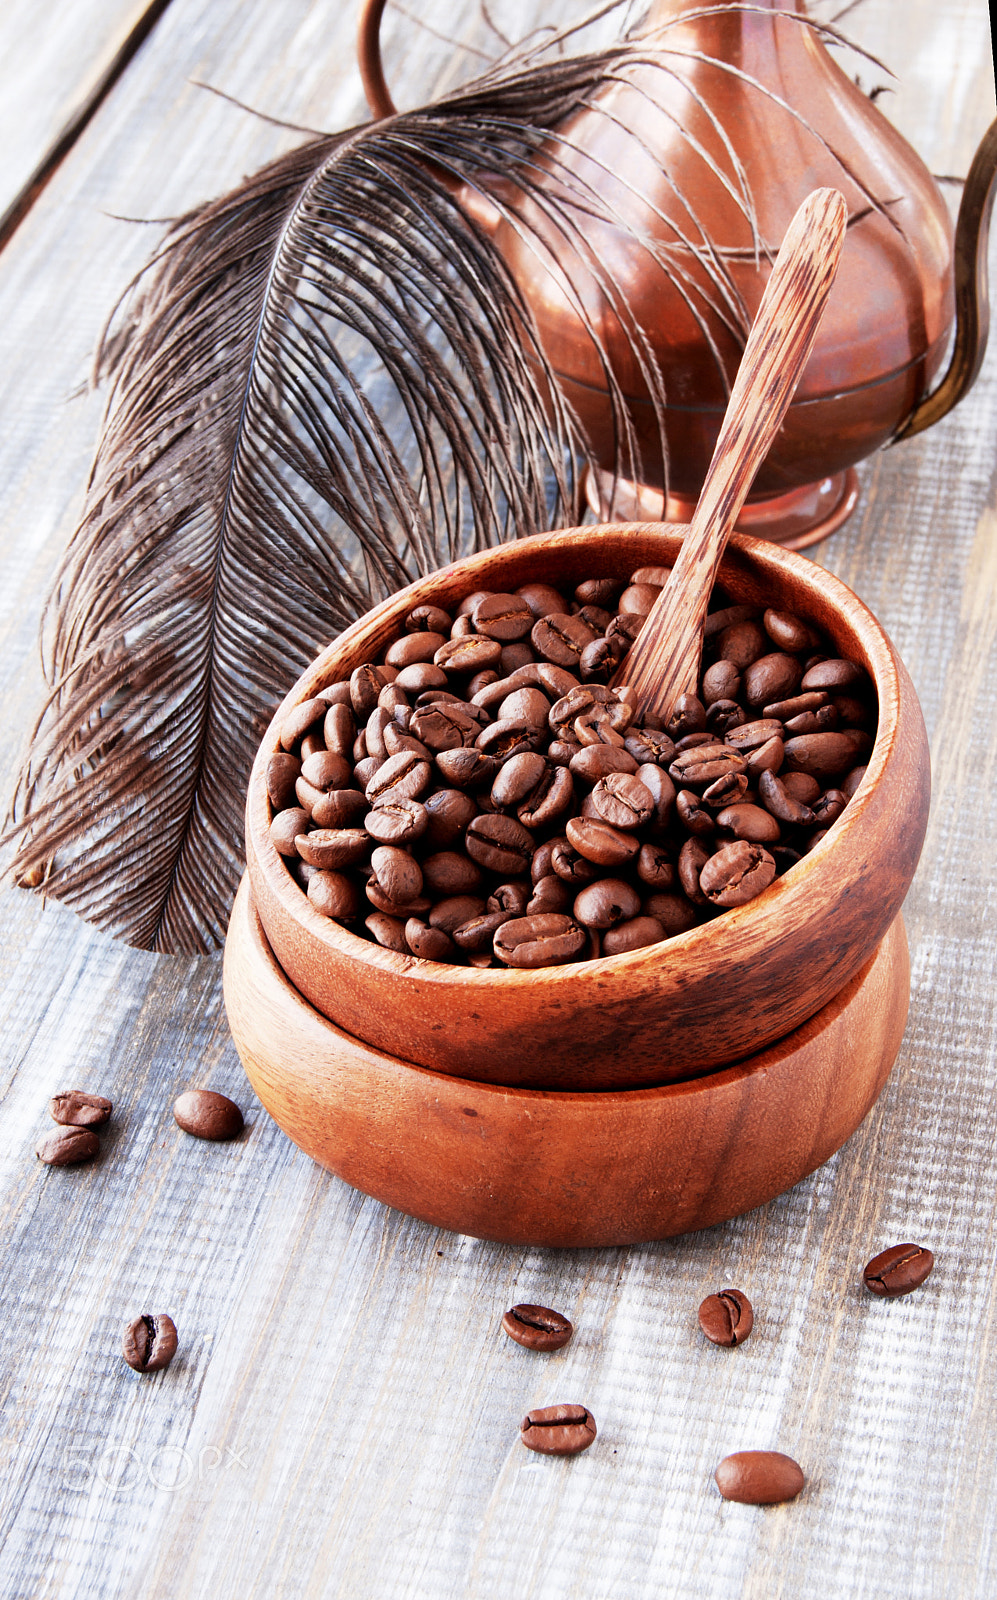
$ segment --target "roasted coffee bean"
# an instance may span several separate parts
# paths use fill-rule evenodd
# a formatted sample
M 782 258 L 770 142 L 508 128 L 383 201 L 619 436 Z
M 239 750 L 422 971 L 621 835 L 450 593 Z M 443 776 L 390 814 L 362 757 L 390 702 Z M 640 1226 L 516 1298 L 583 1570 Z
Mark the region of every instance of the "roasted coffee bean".
M 365 893 L 371 904 L 378 910 L 403 922 L 410 917 L 428 914 L 432 904 L 431 900 L 425 893 L 405 902 L 395 901 L 383 891 L 375 878 L 369 878 L 365 884 Z
M 611 956 L 623 954 L 658 943 L 664 936 L 664 929 L 659 919 L 647 914 L 642 914 L 617 924 L 602 933 L 602 955 Z
M 681 886 L 688 899 L 694 904 L 702 906 L 708 903 L 706 896 L 700 885 L 700 875 L 711 858 L 710 853 L 698 838 L 691 837 L 686 839 L 680 850 L 677 862 L 677 870 Z
M 422 871 L 413 857 L 404 850 L 392 845 L 378 845 L 371 854 L 370 861 L 374 879 L 384 895 L 397 904 L 407 904 L 419 897 L 422 891 L 423 879 Z
M 812 811 L 814 819 L 820 828 L 827 828 L 841 815 L 848 803 L 847 797 L 840 789 L 829 789 L 813 803 Z
M 773 609 L 768 609 L 763 613 L 762 622 L 770 638 L 779 650 L 797 653 L 814 649 L 819 643 L 818 636 L 810 627 L 794 614 Z
M 320 869 L 337 871 L 356 865 L 368 856 L 372 841 L 364 829 L 319 829 L 309 833 L 300 834 L 296 841 L 299 857 L 310 865 Z
M 350 756 L 357 734 L 357 725 L 350 705 L 338 703 L 329 708 L 323 723 L 323 737 L 327 749 L 346 758 Z
M 623 746 L 639 765 L 651 765 L 665 768 L 674 759 L 676 753 L 674 743 L 664 731 L 647 728 L 631 727 L 626 734 Z
M 435 764 L 446 783 L 460 789 L 479 789 L 490 785 L 498 769 L 499 761 L 485 752 L 472 747 L 442 751 L 436 758 Z
M 529 968 L 562 963 L 575 959 L 586 945 L 586 933 L 582 926 L 567 914 L 541 913 L 505 922 L 494 934 L 493 951 L 505 964 L 519 968 Z
M 437 902 L 430 911 L 428 920 L 431 926 L 441 929 L 448 937 L 453 938 L 455 929 L 472 919 L 485 914 L 486 906 L 485 900 L 478 896 L 466 895 L 453 895 Z
M 302 737 L 316 724 L 323 719 L 329 706 L 324 699 L 313 697 L 301 703 L 286 716 L 281 725 L 280 742 L 284 752 L 290 752 Z
M 718 656 L 733 663 L 742 672 L 767 652 L 769 641 L 765 631 L 754 621 L 741 621 L 724 628 L 720 635 L 717 650 Z
M 704 731 L 706 727 L 706 708 L 696 695 L 687 694 L 679 697 L 676 703 L 674 711 L 667 724 L 666 732 L 675 742 L 689 735 Z
M 502 1328 L 513 1340 L 529 1349 L 549 1351 L 561 1348 L 570 1340 L 573 1330 L 573 1324 L 558 1312 L 542 1306 L 530 1304 L 517 1304 L 503 1314 Z
M 394 682 L 398 689 L 409 695 L 417 696 L 433 689 L 445 689 L 448 679 L 445 671 L 431 663 L 417 663 L 400 670 Z
M 728 806 L 717 813 L 716 821 L 719 829 L 732 833 L 735 838 L 761 844 L 769 844 L 779 842 L 781 836 L 778 821 L 770 812 L 750 803 Z
M 840 720 L 836 708 L 828 704 L 814 712 L 805 712 L 788 719 L 784 724 L 784 736 L 797 737 L 802 735 L 836 730 Z
M 492 594 L 479 602 L 473 610 L 473 621 L 478 634 L 505 643 L 520 640 L 530 633 L 536 619 L 530 607 L 522 595 Z
M 705 788 L 728 774 L 744 772 L 746 763 L 737 750 L 724 743 L 714 742 L 682 750 L 668 768 L 669 774 L 678 787 L 700 789 Z
M 517 819 L 501 814 L 477 816 L 469 825 L 465 835 L 465 847 L 472 860 L 487 870 L 512 876 L 528 871 L 533 852 L 533 840 L 529 832 Z
M 618 597 L 626 585 L 621 581 L 611 578 L 587 579 L 576 586 L 573 597 L 580 605 L 595 604 L 608 609 L 614 607 Z
M 351 921 L 357 916 L 360 908 L 360 898 L 358 888 L 348 876 L 340 872 L 317 870 L 310 875 L 307 886 L 307 896 L 311 904 L 320 914 L 337 921 Z
M 378 944 L 397 953 L 408 953 L 408 947 L 405 935 L 405 925 L 403 921 L 384 913 L 375 911 L 366 918 L 364 925 Z
M 494 934 L 507 922 L 513 920 L 513 913 L 500 910 L 480 913 L 466 920 L 455 929 L 452 936 L 455 943 L 460 949 L 471 952 L 479 952 L 492 949 Z
M 311 811 L 311 823 L 318 828 L 349 829 L 360 825 L 368 813 L 369 806 L 365 796 L 361 791 L 348 788 L 330 791 L 316 799 Z
M 404 624 L 406 632 L 425 632 L 436 633 L 446 636 L 452 624 L 452 619 L 446 611 L 439 607 L 423 604 L 414 608 L 406 617 Z
M 891 1247 L 874 1257 L 865 1267 L 863 1275 L 865 1286 L 873 1295 L 892 1298 L 907 1294 L 921 1285 L 932 1271 L 934 1260 L 933 1253 L 925 1247 L 907 1243 Z
M 349 680 L 347 679 L 326 686 L 318 691 L 318 697 L 324 700 L 328 706 L 339 704 L 351 705 L 350 688 Z
M 301 772 L 301 762 L 297 757 L 285 752 L 278 752 L 271 757 L 267 764 L 265 780 L 269 799 L 275 811 L 279 811 L 295 803 L 295 783 Z
M 719 699 L 710 706 L 707 712 L 707 731 L 715 740 L 726 740 L 726 736 L 730 731 L 743 725 L 748 721 L 748 717 L 740 705 L 736 701 Z
M 639 842 L 632 835 L 596 819 L 579 817 L 569 819 L 566 825 L 566 834 L 570 845 L 584 858 L 599 867 L 618 867 L 630 861 L 639 851 Z
M 366 784 L 364 790 L 367 800 L 374 806 L 403 799 L 418 799 L 430 783 L 432 768 L 429 762 L 411 751 L 403 751 L 391 756 L 379 766 Z
M 675 893 L 657 892 L 645 897 L 643 904 L 643 913 L 653 918 L 662 929 L 661 937 L 670 938 L 687 931 L 697 924 L 697 915 L 693 905 L 682 895 Z
M 635 773 L 638 763 L 624 748 L 600 743 L 580 748 L 571 755 L 568 770 L 590 787 L 611 773 Z M 547 754 L 552 754 L 553 746 Z
M 406 942 L 411 953 L 421 959 L 445 963 L 454 961 L 457 951 L 454 943 L 441 929 L 433 927 L 415 916 L 406 920 L 404 931 Z
M 597 637 L 596 632 L 583 619 L 563 613 L 547 614 L 535 623 L 530 636 L 535 653 L 545 660 L 565 669 L 577 669 L 583 649 Z
M 810 807 L 793 798 L 786 786 L 777 776 L 769 772 L 764 772 L 759 776 L 758 785 L 759 797 L 769 812 L 775 817 L 786 823 L 802 826 L 812 825 L 814 821 L 814 814 Z
M 586 1449 L 595 1441 L 597 1431 L 594 1417 L 583 1405 L 561 1404 L 532 1410 L 521 1423 L 521 1441 L 529 1450 L 550 1455 L 574 1455 Z
M 636 916 L 640 910 L 640 896 L 633 886 L 621 879 L 603 878 L 583 889 L 576 897 L 572 908 L 575 919 L 588 928 L 605 929 Z
M 429 826 L 429 814 L 421 802 L 413 800 L 387 801 L 365 815 L 364 826 L 367 833 L 381 844 L 404 846 L 410 845 L 425 835 Z
M 742 1292 L 732 1289 L 725 1289 L 704 1299 L 699 1308 L 698 1316 L 701 1329 L 708 1340 L 716 1345 L 732 1347 L 743 1343 L 751 1333 L 753 1325 L 753 1312 L 750 1302 Z
M 679 790 L 676 799 L 676 812 L 686 832 L 698 838 L 713 836 L 716 826 L 716 819 L 714 813 L 706 807 L 702 799 L 690 790 Z
M 727 908 L 746 904 L 768 887 L 775 875 L 775 864 L 771 855 L 759 844 L 739 840 L 723 847 L 706 862 L 700 874 L 700 889 L 711 903 Z
M 746 752 L 746 774 L 750 782 L 758 782 L 762 771 L 780 772 L 783 766 L 785 753 L 783 740 L 777 736 L 768 740 L 762 745 Z
M 516 593 L 525 600 L 535 618 L 539 620 L 543 616 L 565 613 L 568 609 L 563 596 L 550 585 L 540 582 L 530 582 L 521 586 Z
M 741 690 L 741 672 L 733 661 L 721 659 L 707 668 L 703 675 L 701 687 L 701 699 L 708 709 L 718 702 L 734 702 Z
M 820 787 L 816 780 L 807 774 L 800 772 L 786 772 L 780 774 L 780 781 L 787 795 L 810 808 L 820 793 Z
M 795 1460 L 779 1452 L 765 1451 L 743 1451 L 726 1457 L 716 1469 L 715 1480 L 722 1496 L 727 1500 L 754 1505 L 776 1504 L 794 1499 L 803 1489 L 805 1482 L 804 1474 Z
M 574 785 L 569 769 L 545 763 L 545 770 L 536 786 L 517 809 L 518 820 L 531 831 L 551 827 L 565 815 L 574 803 L 575 797 Z
M 546 727 L 551 703 L 543 692 L 536 688 L 525 687 L 514 690 L 504 697 L 497 709 L 497 721 L 515 721 L 542 729 Z
M 545 758 L 537 752 L 523 752 L 507 760 L 499 769 L 491 789 L 491 800 L 499 807 L 515 807 L 527 798 L 541 781 L 549 769 Z
M 795 657 L 781 652 L 764 655 L 745 669 L 743 680 L 743 693 L 750 707 L 759 708 L 767 703 L 785 698 L 795 692 L 803 674 L 800 664 Z
M 677 882 L 675 866 L 669 854 L 662 846 L 648 842 L 641 846 L 636 862 L 637 875 L 641 882 L 656 891 L 667 891 L 673 889 Z
M 621 594 L 617 605 L 621 612 L 634 613 L 644 617 L 648 615 L 661 591 L 660 586 L 632 582 Z
M 376 707 L 380 691 L 391 678 L 384 670 L 372 663 L 364 663 L 354 670 L 350 678 L 350 696 L 353 712 L 359 721 L 365 722 Z
M 709 642 L 717 639 L 727 628 L 744 621 L 756 621 L 761 613 L 759 608 L 746 605 L 735 605 L 709 612 L 704 623 L 704 641 Z
M 140 1372 L 158 1371 L 167 1368 L 178 1348 L 177 1330 L 171 1318 L 164 1313 L 139 1315 L 125 1330 L 122 1343 L 122 1353 L 129 1366 Z
M 466 855 L 455 851 L 444 850 L 424 858 L 422 862 L 423 881 L 427 892 L 444 898 L 471 893 L 478 888 L 482 880 L 481 868 Z
M 654 796 L 635 774 L 614 773 L 600 780 L 592 790 L 591 799 L 600 818 L 614 827 L 627 831 L 635 831 L 644 825 L 651 817 L 655 809 Z
M 310 819 L 308 811 L 301 807 L 292 807 L 278 813 L 272 820 L 269 830 L 270 841 L 281 856 L 297 856 L 296 838 L 305 832 Z
M 525 914 L 532 915 L 542 912 L 562 913 L 569 910 L 573 901 L 573 891 L 570 885 L 553 873 L 538 880 L 534 887 L 534 892 L 525 909 Z
M 435 653 L 434 664 L 442 667 L 449 673 L 471 675 L 487 668 L 497 668 L 501 660 L 502 650 L 498 641 L 470 633 L 463 637 L 451 638 Z
M 407 633 L 393 643 L 385 653 L 385 663 L 400 670 L 411 665 L 433 662 L 436 651 L 447 642 L 448 630 L 447 634 L 427 630 Z
M 229 1098 L 215 1091 L 194 1088 L 180 1095 L 173 1105 L 174 1119 L 182 1130 L 196 1137 L 211 1141 L 226 1141 L 236 1137 L 243 1131 L 244 1121 L 240 1108 Z
M 516 916 L 524 915 L 527 903 L 531 896 L 532 888 L 523 878 L 498 885 L 487 899 L 486 908 L 488 912 L 504 911 Z
M 462 840 L 466 827 L 478 810 L 470 796 L 458 789 L 444 788 L 426 796 L 422 802 L 428 821 L 424 842 L 426 847 L 433 850 L 446 848 Z
M 70 1127 L 95 1128 L 103 1126 L 109 1121 L 113 1109 L 111 1100 L 77 1090 L 58 1094 L 50 1100 L 50 1114 L 56 1123 Z
M 35 1147 L 35 1156 L 46 1165 L 63 1166 L 80 1164 L 92 1160 L 99 1152 L 100 1146 L 97 1134 L 87 1127 L 73 1126 L 63 1126 L 41 1137 Z
M 301 778 L 315 790 L 324 792 L 345 787 L 349 784 L 352 774 L 350 763 L 343 755 L 325 749 L 310 756 L 302 763 Z
M 824 660 L 812 667 L 805 673 L 801 686 L 805 691 L 816 690 L 835 691 L 854 688 L 867 680 L 864 668 L 858 663 L 846 659 L 836 658 Z
M 789 739 L 785 743 L 785 760 L 789 771 L 802 771 L 819 779 L 836 776 L 847 771 L 870 749 L 871 742 L 865 733 L 850 731 L 816 733 Z
M 746 773 L 728 772 L 707 786 L 701 797 L 704 804 L 716 811 L 727 806 L 734 805 L 745 796 L 748 786 L 748 777 Z
M 852 768 L 840 785 L 840 790 L 849 800 L 853 797 L 866 773 L 866 767 L 863 765 Z

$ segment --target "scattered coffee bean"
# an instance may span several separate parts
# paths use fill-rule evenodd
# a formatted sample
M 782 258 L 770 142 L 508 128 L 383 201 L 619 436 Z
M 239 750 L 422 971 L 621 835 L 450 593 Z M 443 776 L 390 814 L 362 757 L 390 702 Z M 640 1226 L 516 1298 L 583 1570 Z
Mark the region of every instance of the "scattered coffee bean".
M 561 1404 L 532 1410 L 521 1423 L 521 1441 L 529 1450 L 550 1455 L 573 1455 L 585 1450 L 595 1441 L 597 1430 L 594 1418 L 584 1405 Z
M 584 580 L 570 598 L 539 582 L 510 594 L 481 591 L 462 600 L 453 614 L 431 605 L 415 607 L 379 662 L 365 662 L 286 716 L 267 773 L 272 842 L 315 909 L 400 954 L 475 965 L 534 966 L 624 954 L 675 936 L 755 898 L 821 841 L 858 787 L 876 723 L 872 686 L 862 665 L 841 658 L 805 619 L 770 607 L 726 606 L 708 615 L 700 690 L 680 698 L 666 729 L 634 723 L 631 692 L 608 682 L 637 635 L 663 574 L 651 567 L 621 578 Z M 437 918 L 444 903 L 473 901 Z
M 891 1247 L 874 1257 L 865 1267 L 863 1276 L 866 1288 L 877 1296 L 894 1298 L 907 1294 L 921 1285 L 931 1272 L 934 1264 L 933 1254 L 928 1248 L 909 1243 Z
M 43 1136 L 35 1146 L 36 1157 L 47 1165 L 60 1166 L 75 1165 L 90 1161 L 99 1153 L 100 1145 L 98 1137 L 90 1128 L 75 1126 L 65 1126 Z
M 122 1350 L 125 1361 L 136 1371 L 145 1372 L 161 1370 L 168 1366 L 176 1352 L 178 1343 L 176 1326 L 168 1315 L 161 1313 L 140 1315 L 126 1329 L 123 1337 Z
M 804 1487 L 805 1480 L 801 1467 L 791 1458 L 778 1452 L 768 1451 L 744 1451 L 730 1455 L 721 1462 L 716 1470 L 715 1480 L 722 1496 L 728 1500 L 746 1504 L 764 1505 L 780 1503 L 794 1499 Z
M 224 1095 L 211 1090 L 195 1089 L 184 1092 L 175 1102 L 173 1112 L 175 1120 L 182 1130 L 196 1137 L 213 1141 L 222 1141 L 234 1138 L 243 1130 L 244 1120 L 240 1108 Z
M 716 1345 L 732 1347 L 743 1343 L 750 1334 L 753 1326 L 753 1312 L 750 1302 L 744 1294 L 737 1290 L 725 1289 L 704 1299 L 699 1308 L 699 1324 L 706 1338 Z
M 50 1112 L 54 1121 L 63 1125 L 87 1128 L 95 1128 L 105 1125 L 110 1118 L 113 1109 L 111 1100 L 75 1090 L 58 1094 L 50 1102 Z
M 502 1328 L 516 1342 L 530 1349 L 549 1351 L 561 1348 L 570 1340 L 573 1330 L 573 1324 L 558 1312 L 545 1307 L 531 1304 L 519 1304 L 506 1311 L 502 1319 Z

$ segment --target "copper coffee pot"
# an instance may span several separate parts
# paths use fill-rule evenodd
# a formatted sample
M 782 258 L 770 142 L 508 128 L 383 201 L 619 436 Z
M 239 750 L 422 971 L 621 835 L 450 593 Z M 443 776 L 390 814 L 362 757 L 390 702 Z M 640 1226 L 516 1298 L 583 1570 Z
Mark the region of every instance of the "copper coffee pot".
M 986 246 L 997 171 L 997 122 L 983 139 L 967 180 L 954 237 L 944 197 L 920 158 L 839 67 L 793 0 L 754 0 L 740 7 L 720 0 L 654 0 L 628 63 L 560 126 L 549 145 L 550 186 L 563 205 L 585 187 L 601 202 L 580 211 L 575 249 L 533 198 L 515 202 L 532 236 L 510 218 L 508 201 L 465 192 L 466 209 L 493 235 L 531 307 L 541 341 L 598 464 L 589 481 L 589 500 L 605 519 L 688 521 L 700 492 L 732 383 L 779 242 L 802 199 L 817 186 L 832 185 L 845 193 L 850 219 L 841 265 L 818 339 L 782 428 L 758 475 L 737 528 L 800 549 L 839 527 L 858 499 L 855 462 L 936 422 L 968 391 L 982 363 L 988 329 Z M 395 111 L 381 69 L 377 30 L 386 0 L 363 0 L 359 49 L 365 88 L 375 117 Z M 641 330 L 661 374 L 665 404 L 655 409 L 647 370 L 625 325 Z M 610 392 L 614 388 L 632 429 L 621 464 L 621 430 Z M 607 275 L 626 285 L 625 313 L 604 292 Z M 612 372 L 595 344 L 586 325 L 597 329 Z M 948 369 L 933 390 L 953 335 Z M 746 215 L 745 193 L 754 209 L 754 228 Z

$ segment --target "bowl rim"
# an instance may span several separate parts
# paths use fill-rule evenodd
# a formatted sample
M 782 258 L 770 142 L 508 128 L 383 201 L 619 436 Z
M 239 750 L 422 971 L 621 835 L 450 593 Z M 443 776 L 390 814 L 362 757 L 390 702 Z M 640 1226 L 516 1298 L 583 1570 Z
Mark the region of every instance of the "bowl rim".
M 575 985 L 587 974 L 621 976 L 644 969 L 648 962 L 683 962 L 716 945 L 719 930 L 734 940 L 745 925 L 780 920 L 780 908 L 799 887 L 804 865 L 810 870 L 841 848 L 861 825 L 897 742 L 902 667 L 891 641 L 874 614 L 841 579 L 800 554 L 747 535 L 732 535 L 718 574 L 740 561 L 765 575 L 787 570 L 839 617 L 874 682 L 879 704 L 877 731 L 865 773 L 846 810 L 816 847 L 748 904 L 726 910 L 723 916 L 634 951 L 535 969 L 464 967 L 391 951 L 316 912 L 269 839 L 269 805 L 265 777 L 267 760 L 280 749 L 279 731 L 288 713 L 328 684 L 339 680 L 376 652 L 359 654 L 346 672 L 332 670 L 333 662 L 350 655 L 361 640 L 385 632 L 375 650 L 385 647 L 390 629 L 414 606 L 438 594 L 441 584 L 471 594 L 474 574 L 508 551 L 510 560 L 529 552 L 563 552 L 595 543 L 608 547 L 622 536 L 664 537 L 673 561 L 685 525 L 662 523 L 613 523 L 545 532 L 472 554 L 415 581 L 371 609 L 331 642 L 301 674 L 277 709 L 258 748 L 251 774 L 246 803 L 246 843 L 250 873 L 319 949 L 335 958 L 348 958 L 384 974 L 481 993 L 483 988 L 512 991 L 541 977 L 552 987 Z M 266 898 L 257 891 L 255 900 L 263 916 Z

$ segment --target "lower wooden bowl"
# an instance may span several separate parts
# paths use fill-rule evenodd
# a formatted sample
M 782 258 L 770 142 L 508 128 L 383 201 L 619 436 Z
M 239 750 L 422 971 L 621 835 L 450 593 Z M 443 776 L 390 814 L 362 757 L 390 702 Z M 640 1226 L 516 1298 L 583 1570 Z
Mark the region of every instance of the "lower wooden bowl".
M 897 916 L 872 958 L 820 1012 L 789 1035 L 745 1061 L 704 1078 L 636 1090 L 596 1093 L 523 1090 L 454 1078 L 395 1059 L 348 1035 L 313 1008 L 292 986 L 267 943 L 245 878 L 234 906 L 225 952 L 224 990 L 230 1025 L 245 1071 L 264 1106 L 298 1147 L 357 1189 L 431 1224 L 485 1239 L 550 1246 L 623 1245 L 667 1237 L 719 1223 L 770 1200 L 822 1164 L 857 1127 L 881 1093 L 899 1049 L 909 1001 L 909 963 L 903 921 Z

